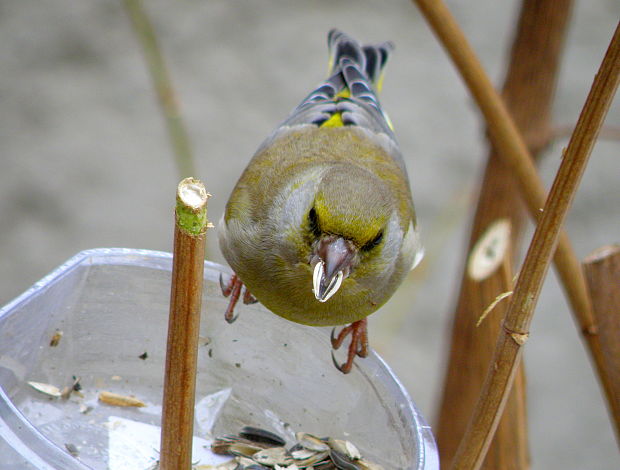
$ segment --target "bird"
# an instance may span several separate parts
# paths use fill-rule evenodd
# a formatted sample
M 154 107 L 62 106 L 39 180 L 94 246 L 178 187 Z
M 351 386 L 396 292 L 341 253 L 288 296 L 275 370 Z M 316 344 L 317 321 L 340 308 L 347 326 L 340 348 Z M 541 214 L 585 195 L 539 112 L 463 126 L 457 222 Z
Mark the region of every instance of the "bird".
M 382 108 L 377 96 L 382 87 L 384 67 L 394 46 L 391 42 L 363 45 L 342 31 L 333 28 L 328 34 L 329 76 L 305 98 L 260 146 L 239 178 L 227 202 L 218 232 L 219 244 L 224 257 L 234 272 L 228 281 L 220 280 L 223 295 L 231 298 L 224 316 L 229 323 L 237 319 L 233 309 L 241 297 L 244 303 L 260 302 L 270 311 L 290 321 L 310 326 L 332 326 L 331 345 L 336 351 L 350 335 L 346 361 L 341 364 L 331 355 L 336 368 L 346 374 L 352 370 L 355 358 L 368 356 L 367 316 L 379 309 L 392 295 L 407 275 L 421 260 L 423 253 L 407 170 L 389 118 Z

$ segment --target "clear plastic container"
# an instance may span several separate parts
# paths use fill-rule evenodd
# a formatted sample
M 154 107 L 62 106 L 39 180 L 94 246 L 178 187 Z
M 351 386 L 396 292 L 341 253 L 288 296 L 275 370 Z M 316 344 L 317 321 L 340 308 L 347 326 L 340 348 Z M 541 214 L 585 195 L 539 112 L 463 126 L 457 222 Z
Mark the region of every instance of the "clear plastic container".
M 144 470 L 157 460 L 172 259 L 169 253 L 124 249 L 98 249 L 81 252 L 0 310 L 0 469 L 79 469 Z M 239 319 L 230 326 L 222 317 L 228 301 L 221 296 L 218 280 L 221 271 L 228 275 L 228 269 L 207 261 L 197 380 L 194 461 L 214 465 L 228 459 L 210 454 L 209 443 L 213 436 L 237 432 L 245 425 L 259 426 L 280 434 L 291 442 L 297 430 L 349 440 L 369 459 L 389 469 L 439 469 L 433 435 L 396 377 L 375 353 L 357 361 L 351 374 L 344 376 L 334 368 L 330 354 L 329 329 L 303 326 L 283 320 L 258 304 L 238 307 Z M 76 376 L 83 390 L 67 399 L 50 397 L 30 387 L 29 381 L 55 385 L 61 389 L 72 384 Z M 137 397 L 147 405 L 141 408 L 122 408 L 100 403 L 96 397 L 103 390 Z M 59 340 L 56 346 L 49 344 L 54 336 Z

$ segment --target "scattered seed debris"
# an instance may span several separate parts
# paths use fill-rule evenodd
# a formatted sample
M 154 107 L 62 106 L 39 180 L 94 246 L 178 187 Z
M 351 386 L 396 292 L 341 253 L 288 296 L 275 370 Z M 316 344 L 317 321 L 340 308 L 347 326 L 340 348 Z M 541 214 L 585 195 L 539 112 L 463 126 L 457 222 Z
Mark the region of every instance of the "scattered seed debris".
M 358 460 L 362 457 L 359 451 L 351 442 L 347 441 L 330 438 L 328 438 L 327 442 L 329 446 L 332 450 L 336 451 L 346 456 L 350 459 L 354 460 Z
M 62 396 L 62 392 L 59 388 L 55 386 L 50 384 L 31 381 L 28 381 L 28 385 L 39 392 L 51 397 L 55 398 L 59 398 Z
M 72 392 L 72 388 L 68 386 L 65 386 L 61 391 L 61 398 L 65 400 L 69 399 L 69 396 L 70 398 Z
M 212 451 L 217 454 L 234 456 L 234 460 L 215 466 L 201 466 L 196 468 L 207 470 L 298 470 L 336 469 L 345 470 L 384 470 L 381 466 L 363 458 L 360 452 L 354 444 L 348 441 L 336 439 L 330 437 L 320 438 L 308 433 L 300 432 L 296 434 L 296 443 L 288 449 L 285 445 L 285 440 L 276 434 L 260 428 L 250 426 L 246 426 L 236 435 L 229 434 L 216 438 L 212 445 Z
M 105 391 L 99 392 L 98 400 L 109 405 L 115 406 L 128 407 L 145 407 L 146 404 L 140 400 L 132 396 L 127 396 L 118 394 L 111 392 Z
M 283 438 L 276 434 L 272 432 L 265 430 L 261 428 L 250 426 L 246 426 L 239 432 L 239 436 L 244 438 L 258 443 L 262 443 L 273 446 L 285 446 L 286 442 Z
M 79 454 L 79 452 L 77 448 L 74 444 L 70 443 L 65 443 L 65 447 L 68 452 L 74 457 L 77 457 Z
M 79 412 L 82 414 L 87 414 L 94 409 L 92 408 L 94 407 L 84 404 L 85 403 L 80 403 L 79 408 Z
M 61 392 L 61 397 L 66 400 L 70 398 L 71 394 L 75 392 L 77 395 L 82 396 L 81 392 L 80 394 L 81 387 L 80 383 L 79 385 L 80 378 L 75 376 L 72 376 L 72 384 L 69 386 L 64 386 Z
M 57 329 L 53 335 L 50 341 L 50 347 L 57 347 L 63 335 L 63 331 Z
M 80 383 L 80 377 L 76 377 L 74 374 L 72 377 L 73 381 L 73 391 L 78 392 L 82 391 L 82 387 Z

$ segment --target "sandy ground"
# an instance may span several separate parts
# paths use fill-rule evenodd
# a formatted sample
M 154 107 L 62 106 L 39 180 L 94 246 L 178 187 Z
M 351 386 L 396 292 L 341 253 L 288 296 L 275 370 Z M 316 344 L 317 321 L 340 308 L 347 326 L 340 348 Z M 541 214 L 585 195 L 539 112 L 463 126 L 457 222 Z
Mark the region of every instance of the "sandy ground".
M 195 152 L 198 173 L 211 191 L 210 218 L 217 222 L 237 177 L 259 143 L 326 73 L 326 32 L 334 25 L 365 41 L 393 40 L 397 47 L 389 64 L 382 101 L 392 118 L 406 159 L 428 254 L 423 273 L 415 277 L 371 320 L 371 342 L 396 372 L 431 423 L 434 418 L 449 326 L 476 184 L 486 154 L 480 118 L 463 85 L 416 8 L 407 1 L 253 1 L 147 1 L 167 57 Z M 61 0 L 46 3 L 17 0 L 0 1 L 0 303 L 5 303 L 72 255 L 86 248 L 120 246 L 170 251 L 172 242 L 171 213 L 174 189 L 179 179 L 142 57 L 120 2 Z M 526 350 L 532 465 L 534 469 L 620 469 L 620 459 L 598 387 L 554 275 L 550 274 L 541 297 Z M 620 4 L 614 0 L 577 2 L 568 39 L 554 113 L 558 124 L 574 124 L 620 13 Z M 567 222 L 567 230 L 581 259 L 598 246 L 620 240 L 620 165 L 617 142 L 599 142 Z M 496 83 L 501 81 L 517 5 L 515 1 L 448 2 Z M 541 167 L 546 181 L 550 183 L 567 140 L 558 140 L 548 151 Z M 606 122 L 620 126 L 620 106 L 617 99 Z M 212 260 L 223 261 L 213 235 L 209 243 Z

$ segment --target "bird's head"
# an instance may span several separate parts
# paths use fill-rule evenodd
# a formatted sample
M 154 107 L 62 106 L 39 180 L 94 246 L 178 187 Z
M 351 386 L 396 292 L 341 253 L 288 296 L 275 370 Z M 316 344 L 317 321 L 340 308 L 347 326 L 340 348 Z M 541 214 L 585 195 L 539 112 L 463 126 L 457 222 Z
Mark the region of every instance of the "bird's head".
M 316 190 L 313 202 L 306 216 L 306 235 L 311 247 L 309 261 L 313 274 L 313 291 L 317 300 L 325 302 L 338 292 L 344 280 L 350 276 L 371 278 L 383 273 L 387 264 L 397 255 L 398 248 L 389 256 L 385 257 L 384 248 L 392 235 L 390 222 L 395 219 L 396 205 L 393 193 L 385 182 L 367 170 L 355 167 L 342 168 L 338 166 L 325 173 Z

